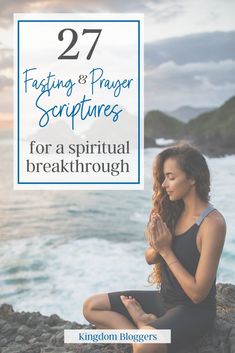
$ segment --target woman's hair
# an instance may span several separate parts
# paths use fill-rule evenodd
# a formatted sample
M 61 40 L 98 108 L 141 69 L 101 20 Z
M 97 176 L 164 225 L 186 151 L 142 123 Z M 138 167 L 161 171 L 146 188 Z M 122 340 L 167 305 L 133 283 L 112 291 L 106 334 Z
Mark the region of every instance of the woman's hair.
M 150 213 L 149 221 L 147 225 L 146 232 L 148 232 L 148 227 L 152 213 L 158 213 L 173 235 L 175 230 L 175 226 L 184 208 L 184 203 L 182 199 L 174 201 L 170 201 L 167 192 L 162 186 L 165 178 L 163 169 L 164 163 L 168 158 L 172 158 L 176 160 L 179 168 L 185 173 L 188 178 L 194 178 L 196 191 L 202 201 L 208 202 L 210 198 L 209 194 L 210 192 L 210 173 L 204 156 L 194 147 L 186 143 L 181 143 L 167 148 L 157 155 L 153 164 L 153 192 L 152 201 L 153 207 Z M 159 254 L 157 261 L 149 278 L 149 282 L 160 284 L 161 282 L 161 266 L 162 258 Z

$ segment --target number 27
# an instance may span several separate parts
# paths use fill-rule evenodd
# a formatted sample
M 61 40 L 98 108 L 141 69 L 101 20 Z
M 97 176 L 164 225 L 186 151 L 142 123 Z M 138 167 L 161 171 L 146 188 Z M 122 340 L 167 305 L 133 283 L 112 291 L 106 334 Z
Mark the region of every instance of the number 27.
M 57 58 L 60 59 L 77 59 L 79 54 L 79 50 L 76 55 L 66 55 L 74 46 L 76 43 L 78 38 L 78 34 L 77 33 L 74 29 L 68 28 L 64 28 L 64 29 L 60 31 L 58 35 L 58 39 L 61 41 L 63 41 L 64 37 L 63 36 L 65 31 L 70 31 L 72 34 L 72 39 L 69 45 L 65 51 Z M 87 56 L 87 60 L 91 60 L 90 59 L 93 53 L 98 40 L 101 33 L 102 29 L 83 29 L 82 35 L 86 34 L 87 33 L 97 33 L 97 36 Z

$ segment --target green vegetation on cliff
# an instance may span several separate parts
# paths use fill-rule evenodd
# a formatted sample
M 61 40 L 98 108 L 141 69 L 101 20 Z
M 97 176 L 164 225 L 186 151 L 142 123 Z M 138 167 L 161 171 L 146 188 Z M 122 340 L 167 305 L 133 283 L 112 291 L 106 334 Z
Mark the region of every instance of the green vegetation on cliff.
M 146 138 L 150 138 L 154 139 L 163 137 L 166 138 L 180 138 L 184 132 L 184 126 L 186 125 L 175 118 L 171 117 L 160 111 L 150 111 L 145 117 L 144 121 L 145 135 Z
M 155 139 L 160 137 L 168 139 L 187 139 L 197 146 L 204 152 L 211 155 L 234 154 L 235 152 L 235 96 L 234 96 L 217 109 L 200 115 L 186 124 L 159 111 L 152 111 L 147 114 L 145 118 L 145 140 L 147 143 L 146 147 L 153 147 Z
M 187 131 L 187 135 L 191 137 L 197 141 L 205 143 L 213 142 L 220 145 L 224 147 L 235 147 L 235 97 L 232 97 L 219 108 L 211 112 L 205 113 L 190 121 L 186 126 Z

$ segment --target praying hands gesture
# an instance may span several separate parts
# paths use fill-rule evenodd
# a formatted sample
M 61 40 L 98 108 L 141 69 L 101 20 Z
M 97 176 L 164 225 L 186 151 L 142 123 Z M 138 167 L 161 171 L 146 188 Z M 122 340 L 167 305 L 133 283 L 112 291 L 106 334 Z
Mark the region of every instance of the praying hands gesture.
M 153 213 L 152 213 L 149 224 L 148 223 L 147 234 L 147 239 L 149 246 L 155 250 L 155 252 L 159 253 L 161 255 L 165 254 L 170 248 L 171 250 L 172 235 L 167 226 L 163 221 L 159 214 Z

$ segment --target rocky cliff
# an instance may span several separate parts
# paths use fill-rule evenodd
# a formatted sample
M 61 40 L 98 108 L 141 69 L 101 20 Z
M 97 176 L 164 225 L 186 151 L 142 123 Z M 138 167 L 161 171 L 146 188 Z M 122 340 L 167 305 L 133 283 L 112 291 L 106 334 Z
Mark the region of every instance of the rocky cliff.
M 212 111 L 207 112 L 200 115 L 186 123 L 184 123 L 159 111 L 152 111 L 147 114 L 145 118 L 145 148 L 151 147 L 155 147 L 155 139 L 159 137 L 167 139 L 186 140 L 195 146 L 198 147 L 201 152 L 209 156 L 223 156 L 227 154 L 235 154 L 235 97 L 232 97 L 220 107 Z
M 75 322 L 64 321 L 55 314 L 49 317 L 42 315 L 38 312 L 34 313 L 24 312 L 15 312 L 11 306 L 7 304 L 3 304 L 0 308 L 0 353 L 75 353 L 132 353 L 131 345 L 119 344 L 82 344 L 72 345 L 64 344 L 64 340 L 63 333 L 64 329 L 92 329 L 91 325 L 80 325 Z M 230 284 L 217 284 L 217 316 L 213 330 L 205 335 L 196 346 L 191 347 L 183 352 L 174 352 L 177 353 L 235 353 L 235 286 Z

